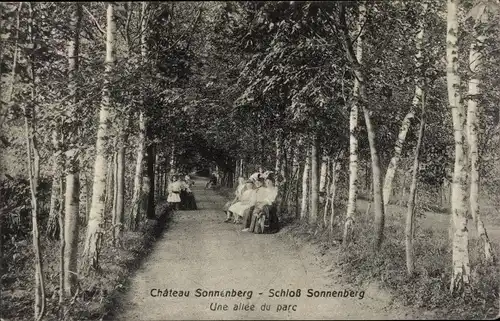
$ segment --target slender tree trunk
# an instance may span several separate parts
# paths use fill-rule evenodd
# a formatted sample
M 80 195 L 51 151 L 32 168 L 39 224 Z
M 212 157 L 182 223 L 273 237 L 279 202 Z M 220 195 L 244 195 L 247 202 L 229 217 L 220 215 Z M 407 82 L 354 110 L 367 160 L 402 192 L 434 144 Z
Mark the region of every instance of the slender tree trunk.
M 61 209 L 57 216 L 58 220 L 59 232 L 59 237 L 60 249 L 59 256 L 60 254 L 59 269 L 59 296 L 60 316 L 61 318 L 65 313 L 65 300 L 66 296 L 65 283 L 65 253 L 66 249 L 65 226 L 65 212 L 62 208 L 62 205 L 66 206 L 66 199 L 63 204 L 61 201 Z M 60 184 L 59 185 L 60 189 L 58 192 L 61 199 L 65 196 L 65 189 L 62 182 L 63 180 L 60 174 L 59 179 Z
M 137 229 L 140 218 L 140 208 L 141 198 L 143 183 L 143 172 L 145 145 L 145 130 L 146 126 L 144 117 L 144 113 L 140 110 L 139 117 L 139 140 L 137 150 L 137 157 L 135 173 L 134 178 L 134 187 L 132 203 L 132 207 L 129 224 L 130 224 L 129 228 L 134 231 Z
M 375 131 L 371 123 L 370 112 L 367 108 L 363 107 L 363 110 L 368 136 L 372 161 L 372 166 L 373 194 L 374 202 L 373 202 L 375 217 L 374 223 L 375 231 L 375 240 L 374 247 L 377 252 L 379 250 L 383 240 L 385 217 L 382 195 L 382 190 L 380 166 L 376 145 Z M 368 100 L 362 99 L 366 102 Z
M 155 219 L 155 147 L 154 143 L 150 142 L 147 148 L 147 173 L 149 180 L 149 188 L 148 201 L 147 212 L 146 214 L 148 219 Z
M 375 225 L 375 232 L 376 234 L 374 246 L 375 250 L 378 251 L 382 242 L 384 225 L 384 210 L 382 196 L 382 191 L 380 165 L 375 143 L 376 141 L 375 132 L 371 122 L 371 116 L 367 104 L 367 98 L 365 88 L 365 77 L 362 65 L 362 42 L 363 36 L 361 31 L 357 41 L 357 52 L 354 54 L 349 36 L 349 32 L 345 20 L 345 9 L 343 5 L 342 8 L 341 16 L 344 32 L 344 36 L 347 54 L 349 60 L 354 66 L 355 77 L 359 83 L 359 96 L 362 102 L 362 106 L 365 122 L 367 129 L 369 143 L 372 163 L 372 176 L 374 201 Z M 363 4 L 360 4 L 360 17 L 358 22 L 365 19 L 366 9 Z
M 171 174 L 174 174 L 176 172 L 175 163 L 175 157 L 176 147 L 175 143 L 172 143 L 171 155 L 170 162 L 170 170 Z
M 113 194 L 112 212 L 111 219 L 112 219 L 111 224 L 112 229 L 113 245 L 115 242 L 115 238 L 114 240 L 115 235 L 114 231 L 116 227 L 115 225 L 116 223 L 117 212 L 118 194 L 118 152 L 117 137 L 115 137 L 114 151 L 113 156 L 113 166 L 112 164 L 113 172 L 112 174 L 113 178 L 113 186 L 112 184 Z
M 31 201 L 32 221 L 32 230 L 33 246 L 35 257 L 35 282 L 34 319 L 38 321 L 42 319 L 45 313 L 45 294 L 43 268 L 40 250 L 40 239 L 38 227 L 38 184 L 40 172 L 40 159 L 35 132 L 36 124 L 36 83 L 34 57 L 34 53 L 30 51 L 28 68 L 31 84 L 31 96 L 24 108 L 24 117 L 25 125 L 26 145 L 28 164 L 28 171 L 30 186 Z M 28 32 L 30 48 L 34 48 L 34 35 L 33 31 L 34 19 L 33 4 L 28 2 L 29 13 Z
M 319 177 L 318 156 L 318 148 L 319 140 L 315 135 L 313 142 L 311 146 L 311 203 L 309 219 L 309 224 L 316 224 L 317 222 L 318 210 L 319 196 L 318 192 L 319 188 L 319 182 L 318 175 Z
M 143 187 L 143 167 L 145 148 L 145 139 L 146 121 L 144 112 L 145 106 L 145 102 L 144 97 L 142 97 L 141 104 L 141 109 L 139 112 L 139 134 L 137 150 L 136 168 L 134 178 L 134 187 L 131 214 L 130 212 L 129 228 L 134 231 L 137 229 L 140 218 L 141 195 Z M 141 41 L 140 45 L 141 49 L 141 61 L 143 65 L 147 65 L 147 44 L 146 40 L 147 34 L 147 27 L 146 12 L 148 3 L 144 0 L 141 4 Z
M 395 147 L 394 154 L 387 169 L 384 182 L 383 192 L 384 208 L 389 202 L 392 190 L 392 185 L 396 170 L 401 157 L 401 153 L 411 121 L 414 116 L 414 112 L 418 107 L 422 98 L 421 74 L 416 76 L 415 83 L 415 91 L 411 109 L 404 119 L 401 126 Z M 424 18 L 427 11 L 427 3 L 422 3 L 422 17 L 420 20 L 419 31 L 416 37 L 416 46 L 417 52 L 415 58 L 417 71 L 422 65 L 422 47 L 424 32 Z
M 406 250 L 406 263 L 408 275 L 413 275 L 415 269 L 414 254 L 414 248 L 413 243 L 414 239 L 415 211 L 415 207 L 417 188 L 418 180 L 419 160 L 420 150 L 424 134 L 425 120 L 425 104 L 424 97 L 422 94 L 422 110 L 417 145 L 415 151 L 412 175 L 412 180 L 407 208 L 407 212 L 405 232 Z
M 60 185 L 62 176 L 63 166 L 62 144 L 59 139 L 58 134 L 55 129 L 52 134 L 52 139 L 55 152 L 53 156 L 53 162 L 51 196 L 49 215 L 46 232 L 48 237 L 52 239 L 56 239 L 60 229 L 60 225 L 58 222 L 60 213 L 62 209 L 62 202 L 60 199 Z
M 307 151 L 307 153 L 305 157 L 305 162 L 303 170 L 302 183 L 302 201 L 301 206 L 300 217 L 302 220 L 305 219 L 308 213 L 308 198 L 309 182 L 310 160 L 309 151 Z M 309 148 L 306 149 L 309 150 Z
M 84 266 L 96 269 L 99 267 L 99 253 L 101 245 L 102 231 L 102 227 L 104 215 L 104 206 L 106 178 L 107 175 L 106 142 L 108 135 L 108 126 L 107 124 L 110 111 L 110 80 L 112 76 L 114 61 L 114 45 L 115 31 L 114 4 L 109 2 L 107 10 L 107 28 L 106 51 L 106 58 L 105 63 L 106 67 L 102 101 L 99 119 L 99 125 L 97 133 L 96 150 L 96 155 L 94 167 L 94 177 L 91 209 L 88 221 L 84 252 Z
M 45 295 L 43 271 L 40 249 L 40 238 L 38 228 L 38 222 L 37 218 L 38 214 L 38 191 L 39 165 L 39 158 L 33 126 L 30 126 L 28 118 L 30 113 L 34 113 L 33 108 L 34 110 L 33 102 L 30 102 L 30 110 L 24 109 L 25 117 L 26 145 L 27 150 L 31 198 L 32 216 L 32 226 L 33 244 L 35 256 L 35 312 L 34 314 L 35 320 L 41 320 L 45 312 Z
M 450 109 L 452 114 L 455 146 L 455 160 L 452 187 L 452 195 L 451 199 L 453 228 L 453 240 L 452 253 L 453 261 L 452 266 L 453 270 L 450 287 L 451 294 L 468 290 L 470 282 L 470 268 L 468 248 L 467 211 L 467 194 L 466 189 L 467 183 L 466 160 L 464 151 L 465 139 L 464 130 L 465 126 L 465 112 L 463 107 L 460 102 L 461 96 L 459 91 L 460 79 L 458 72 L 458 10 L 457 0 L 447 0 L 447 33 L 446 37 L 447 49 L 447 77 L 448 97 Z
M 330 232 L 333 233 L 334 222 L 335 218 L 335 203 L 337 186 L 338 178 L 338 173 L 340 169 L 342 156 L 343 156 L 343 152 L 341 152 L 337 159 L 333 162 L 332 167 L 332 176 L 331 181 L 332 181 L 330 194 L 331 202 L 330 228 Z
M 358 190 L 358 112 L 360 81 L 357 76 L 355 77 L 353 91 L 353 102 L 351 103 L 350 118 L 350 150 L 349 173 L 349 195 L 343 237 L 343 242 L 344 246 L 349 244 L 352 238 L 354 221 L 354 217 L 356 210 L 356 205 Z M 356 47 L 356 57 L 351 59 L 355 59 L 358 61 L 362 61 L 362 27 L 365 21 L 366 11 L 364 4 L 361 3 L 359 9 L 359 13 L 357 25 L 357 31 L 358 37 Z M 350 54 L 349 49 L 347 51 L 348 57 Z M 348 29 L 343 32 L 348 34 Z M 348 28 L 346 24 L 344 28 Z M 345 42 L 348 42 L 346 38 Z
M 128 139 L 127 130 L 127 126 L 122 126 L 119 135 L 120 135 L 117 155 L 116 180 L 116 206 L 114 226 L 114 246 L 120 246 L 122 239 L 123 229 L 125 213 L 125 208 L 124 204 L 125 200 L 125 167 L 126 147 L 125 145 Z
M 326 185 L 328 171 L 329 165 L 329 158 L 323 151 L 323 154 L 321 158 L 321 168 L 320 173 L 319 192 L 321 193 L 325 193 L 327 189 L 327 183 Z
M 332 181 L 331 182 L 332 174 L 330 160 L 328 156 L 323 157 L 323 158 L 321 170 L 320 177 L 324 179 L 323 186 L 324 191 L 324 200 L 323 221 L 323 225 L 324 227 L 328 226 L 328 219 L 327 221 L 328 215 L 327 216 L 328 211 L 328 207 L 330 198 L 330 194 Z M 320 181 L 320 192 L 321 190 L 321 179 Z M 324 174 L 324 178 L 323 177 Z
M 79 151 L 77 146 L 78 126 L 71 126 L 73 127 L 70 131 L 69 148 L 66 155 L 67 163 L 65 206 L 64 239 L 64 291 L 66 296 L 70 296 L 75 293 L 77 280 L 77 264 L 78 256 L 79 224 L 80 166 L 78 156 Z M 70 93 L 72 102 L 76 105 L 78 101 L 77 92 L 77 79 L 76 75 L 79 65 L 79 36 L 81 21 L 81 4 L 77 2 L 74 6 L 71 16 L 70 28 L 71 32 L 71 38 L 68 44 L 68 67 L 69 83 L 68 88 Z
M 281 173 L 282 165 L 282 153 L 283 143 L 282 134 L 280 130 L 276 130 L 275 146 L 276 150 L 275 169 L 274 169 L 276 180 L 276 186 L 280 186 L 280 179 L 279 177 Z
M 469 65 L 471 70 L 472 76 L 469 82 L 469 96 L 467 114 L 467 135 L 469 150 L 469 159 L 471 175 L 470 182 L 470 194 L 469 198 L 471 214 L 479 236 L 483 240 L 485 258 L 487 262 L 492 263 L 495 261 L 495 256 L 483 222 L 480 216 L 478 197 L 479 199 L 479 166 L 478 147 L 479 113 L 477 100 L 480 93 L 480 85 L 479 72 L 481 65 L 481 61 L 482 55 L 479 47 L 485 42 L 486 38 L 484 35 L 479 35 L 476 40 L 471 44 L 469 53 Z M 484 13 L 481 17 L 488 17 Z M 486 21 L 481 22 L 486 23 Z

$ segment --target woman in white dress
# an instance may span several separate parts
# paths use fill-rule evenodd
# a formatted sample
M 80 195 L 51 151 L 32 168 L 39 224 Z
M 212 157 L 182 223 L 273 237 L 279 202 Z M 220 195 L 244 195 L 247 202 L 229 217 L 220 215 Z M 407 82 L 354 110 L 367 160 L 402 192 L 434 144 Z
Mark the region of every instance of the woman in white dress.
M 242 192 L 240 198 L 239 196 L 239 201 L 231 205 L 228 210 L 233 214 L 235 219 L 233 223 L 239 223 L 241 218 L 243 217 L 244 211 L 248 209 L 254 205 L 255 199 L 254 195 L 255 191 L 253 182 L 250 180 L 248 180 L 245 185 L 245 189 Z
M 183 185 L 181 181 L 179 180 L 177 175 L 173 175 L 171 181 L 168 186 L 168 193 L 167 202 L 173 207 L 177 210 L 179 210 L 179 208 L 181 200 L 180 195 Z
M 239 201 L 243 191 L 246 189 L 246 183 L 244 177 L 240 176 L 238 179 L 238 185 L 235 191 L 235 197 L 233 200 L 229 201 L 224 205 L 223 210 L 226 213 L 227 217 L 225 221 L 224 220 L 225 223 L 230 222 L 232 215 L 232 213 L 228 210 L 230 206 L 234 204 Z

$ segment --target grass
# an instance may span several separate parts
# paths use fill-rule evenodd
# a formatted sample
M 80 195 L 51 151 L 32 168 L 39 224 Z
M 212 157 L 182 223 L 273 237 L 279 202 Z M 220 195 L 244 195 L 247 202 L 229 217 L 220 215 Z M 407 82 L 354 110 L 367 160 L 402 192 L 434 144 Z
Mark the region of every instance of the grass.
M 366 217 L 364 208 L 358 212 L 356 217 L 354 242 L 345 249 L 339 248 L 342 230 L 337 226 L 332 235 L 323 230 L 317 230 L 301 222 L 296 222 L 288 229 L 288 233 L 304 242 L 318 243 L 322 252 L 338 250 L 338 258 L 334 266 L 341 281 L 360 286 L 366 285 L 374 281 L 393 295 L 399 303 L 417 309 L 416 317 L 424 319 L 429 317 L 434 318 L 463 319 L 477 319 L 492 318 L 498 315 L 498 290 L 500 282 L 498 265 L 490 266 L 482 263 L 482 249 L 480 240 L 474 239 L 469 242 L 471 273 L 473 279 L 471 295 L 466 297 L 451 297 L 449 290 L 452 270 L 451 265 L 452 260 L 450 240 L 448 238 L 447 228 L 419 229 L 418 220 L 424 220 L 425 216 L 418 219 L 415 237 L 415 257 L 416 273 L 411 277 L 407 275 L 404 236 L 404 213 L 388 213 L 386 223 L 384 244 L 378 253 L 374 253 L 372 244 L 373 226 L 372 216 Z M 432 310 L 432 313 L 419 313 Z M 495 249 L 498 254 L 498 247 L 494 244 Z
M 143 260 L 151 251 L 155 241 L 168 226 L 170 219 L 169 211 L 165 202 L 160 202 L 156 209 L 156 220 L 149 220 L 144 223 L 137 232 L 124 232 L 122 247 L 116 248 L 107 243 L 103 246 L 100 256 L 100 270 L 79 278 L 79 290 L 76 296 L 71 300 L 68 317 L 77 320 L 100 320 L 110 318 L 120 306 L 120 299 L 127 287 L 131 276 L 137 269 Z M 2 302 L 1 317 L 13 321 L 29 319 L 33 314 L 33 279 L 34 269 L 32 259 L 32 248 L 30 242 L 23 242 L 12 249 L 12 261 L 7 264 L 7 271 L 2 277 L 3 289 L 10 289 L 2 291 Z M 43 320 L 59 320 L 58 315 L 59 306 L 57 293 L 58 289 L 59 267 L 59 246 L 58 241 L 51 241 L 44 239 L 42 243 L 42 252 L 44 260 L 44 266 L 46 301 L 46 315 Z M 79 253 L 82 253 L 83 239 L 84 235 L 83 228 L 80 232 L 80 243 Z

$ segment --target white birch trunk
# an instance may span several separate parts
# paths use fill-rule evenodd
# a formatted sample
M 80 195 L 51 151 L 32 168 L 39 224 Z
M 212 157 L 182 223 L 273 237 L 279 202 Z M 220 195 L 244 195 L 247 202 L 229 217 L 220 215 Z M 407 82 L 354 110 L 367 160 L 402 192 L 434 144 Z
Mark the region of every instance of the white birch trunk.
M 321 193 L 325 193 L 327 189 L 327 183 L 326 185 L 328 169 L 329 161 L 329 157 L 323 153 L 321 164 L 320 174 L 319 191 Z
M 452 114 L 455 146 L 455 158 L 452 187 L 452 195 L 451 199 L 453 228 L 452 259 L 452 276 L 450 286 L 450 293 L 460 292 L 468 288 L 470 281 L 470 266 L 468 248 L 467 213 L 467 196 L 466 187 L 467 183 L 466 160 L 464 151 L 465 139 L 464 135 L 465 123 L 465 116 L 464 109 L 460 102 L 461 96 L 459 91 L 460 79 L 458 72 L 458 9 L 457 0 L 447 0 L 447 33 L 446 37 L 447 43 L 447 87 L 450 110 Z
M 352 236 L 354 220 L 354 216 L 356 211 L 356 205 L 358 190 L 358 114 L 359 92 L 360 83 L 357 77 L 354 78 L 353 93 L 353 101 L 351 105 L 350 116 L 350 150 L 349 173 L 349 193 L 343 237 L 343 244 L 346 245 L 350 243 Z M 356 57 L 357 61 L 362 61 L 362 39 L 361 30 L 365 20 L 366 10 L 362 2 L 359 7 L 359 15 L 357 25 L 357 34 L 359 34 L 356 46 Z
M 84 252 L 84 264 L 88 267 L 98 268 L 99 264 L 99 253 L 101 244 L 103 217 L 104 219 L 104 205 L 107 170 L 106 148 L 105 143 L 108 136 L 108 127 L 107 123 L 110 111 L 110 79 L 112 75 L 114 60 L 114 43 L 115 33 L 114 4 L 109 2 L 107 10 L 107 25 L 106 56 L 105 63 L 106 67 L 102 101 L 99 119 L 99 125 L 97 133 L 96 150 L 96 155 L 94 167 L 94 176 L 93 185 L 92 202 L 87 229 Z
M 35 133 L 36 123 L 35 125 L 36 107 L 36 81 L 35 72 L 34 55 L 30 53 L 28 68 L 28 72 L 30 77 L 31 87 L 31 95 L 30 99 L 24 108 L 25 133 L 26 137 L 26 145 L 28 164 L 28 171 L 30 187 L 32 220 L 32 235 L 35 264 L 34 313 L 34 319 L 38 321 L 42 319 L 45 313 L 45 294 L 43 268 L 43 264 L 41 256 L 40 242 L 40 238 L 38 226 L 38 184 L 40 172 L 40 168 L 39 164 L 40 158 Z M 28 3 L 29 12 L 28 31 L 28 35 L 31 48 L 34 48 L 34 37 L 33 30 L 34 20 L 33 3 Z
M 61 145 L 59 140 L 58 135 L 55 129 L 52 134 L 52 141 L 55 151 L 53 157 L 53 161 L 52 174 L 53 176 L 52 180 L 51 195 L 49 215 L 46 231 L 48 237 L 54 239 L 55 239 L 60 227 L 58 220 L 61 210 L 62 203 L 60 199 L 60 187 L 62 167 L 61 160 L 62 156 L 61 151 Z
M 424 117 L 425 109 L 425 102 L 422 101 L 422 113 L 421 115 L 419 132 L 417 144 L 415 151 L 412 175 L 412 182 L 410 188 L 410 193 L 407 208 L 407 213 L 405 231 L 406 259 L 407 272 L 409 276 L 413 275 L 415 269 L 414 254 L 414 248 L 413 243 L 414 239 L 415 211 L 415 206 L 418 180 L 419 160 L 420 150 L 424 133 L 425 121 Z M 425 98 L 422 95 L 422 100 Z
M 78 257 L 79 223 L 80 170 L 79 166 L 77 141 L 78 129 L 74 128 L 70 130 L 70 148 L 66 154 L 67 165 L 65 202 L 64 243 L 64 291 L 66 296 L 70 296 L 75 293 L 77 282 L 77 263 Z M 78 70 L 79 40 L 79 32 L 81 20 L 81 3 L 75 3 L 71 17 L 71 21 L 70 25 L 71 31 L 71 39 L 68 44 L 68 59 L 69 91 L 72 97 L 72 102 L 76 105 L 78 101 L 77 92 L 77 82 L 76 74 Z
M 318 141 L 317 137 L 314 137 L 311 147 L 311 203 L 309 217 L 309 224 L 313 225 L 317 223 L 318 209 L 319 196 L 318 194 L 319 184 L 318 175 L 319 177 L 318 158 L 318 145 L 319 141 Z
M 331 166 L 329 157 L 328 156 L 324 156 L 323 158 L 321 171 L 320 176 L 320 192 L 321 190 L 321 179 L 323 176 L 323 165 L 325 165 L 324 174 L 324 181 L 323 185 L 324 193 L 324 199 L 323 222 L 325 228 L 328 224 L 328 219 L 327 221 L 328 215 L 327 216 L 328 211 L 328 207 L 330 198 L 331 187 L 332 181 L 331 183 L 332 173 Z
M 146 122 L 144 112 L 144 98 L 141 101 L 141 109 L 139 112 L 139 134 L 137 150 L 137 155 L 134 179 L 134 186 L 132 204 L 132 208 L 129 220 L 129 227 L 133 232 L 137 229 L 140 219 L 140 203 L 142 198 L 141 195 L 143 188 L 143 175 L 145 147 L 145 138 Z M 143 65 L 147 63 L 147 46 L 146 39 L 147 33 L 146 16 L 147 2 L 143 1 L 141 4 L 141 57 Z
M 477 100 L 480 93 L 479 88 L 480 82 L 479 73 L 482 56 L 478 48 L 487 39 L 483 34 L 477 37 L 476 41 L 471 44 L 469 54 L 469 64 L 472 75 L 469 81 L 469 96 L 467 114 L 467 134 L 469 150 L 469 158 L 471 175 L 470 180 L 470 192 L 469 194 L 470 210 L 479 236 L 483 242 L 485 258 L 487 262 L 492 263 L 495 261 L 495 256 L 485 228 L 480 215 L 478 197 L 479 199 L 479 166 L 478 147 L 479 113 Z
M 283 143 L 281 135 L 281 133 L 278 129 L 276 132 L 275 145 L 276 151 L 275 168 L 274 170 L 276 182 L 276 186 L 279 187 L 280 185 L 280 177 L 282 166 L 282 147 Z
M 301 204 L 300 217 L 301 219 L 305 219 L 308 213 L 308 195 L 309 183 L 308 185 L 309 180 L 310 162 L 309 151 L 307 151 L 307 153 L 305 157 L 305 162 L 303 171 L 302 182 L 302 200 Z M 309 150 L 309 148 L 306 149 Z
M 415 91 L 411 109 L 405 117 L 402 123 L 396 143 L 393 157 L 391 158 L 390 163 L 386 172 L 384 183 L 383 192 L 384 208 L 389 202 L 392 190 L 392 185 L 399 161 L 400 161 L 402 149 L 411 123 L 411 120 L 414 116 L 414 110 L 418 108 L 422 98 L 421 75 L 417 75 L 415 81 Z M 422 47 L 424 32 L 424 21 L 422 17 L 419 24 L 419 31 L 416 37 L 416 46 L 417 52 L 415 57 L 417 70 L 422 66 Z M 422 16 L 424 18 L 427 11 L 427 5 L 425 2 L 422 7 L 423 12 Z
M 385 214 L 384 210 L 381 177 L 380 165 L 376 143 L 375 130 L 371 123 L 370 111 L 365 106 L 363 110 L 368 137 L 372 162 L 372 180 L 373 202 L 375 216 L 374 221 L 375 237 L 374 248 L 377 252 L 379 250 L 383 240 L 385 220 Z M 364 102 L 367 102 L 365 95 L 362 94 Z M 364 87 L 361 91 L 364 92 Z
M 337 186 L 338 178 L 338 174 L 341 165 L 342 151 L 340 155 L 333 163 L 332 166 L 332 176 L 331 181 L 332 181 L 330 194 L 331 202 L 330 228 L 330 232 L 333 233 L 334 224 L 335 220 L 335 203 Z

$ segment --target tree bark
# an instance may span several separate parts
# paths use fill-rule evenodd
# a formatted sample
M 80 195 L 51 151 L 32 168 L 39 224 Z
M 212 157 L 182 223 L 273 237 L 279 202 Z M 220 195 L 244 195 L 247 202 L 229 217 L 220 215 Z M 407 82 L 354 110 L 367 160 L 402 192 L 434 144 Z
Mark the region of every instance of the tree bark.
M 327 189 L 327 178 L 329 165 L 329 158 L 323 151 L 323 154 L 321 158 L 321 168 L 320 173 L 319 192 L 321 193 L 325 193 Z
M 350 117 L 350 150 L 349 173 L 349 195 L 347 207 L 346 218 L 343 235 L 343 245 L 345 246 L 349 244 L 352 238 L 354 221 L 354 217 L 356 210 L 356 205 L 358 190 L 358 107 L 360 95 L 360 79 L 355 76 L 353 91 L 353 100 L 351 104 Z M 359 35 L 357 40 L 355 57 L 350 57 L 350 60 L 358 62 L 362 60 L 362 27 L 365 22 L 366 16 L 366 10 L 364 5 L 362 2 L 359 7 L 359 13 L 357 25 L 357 34 Z M 347 46 L 351 45 L 351 48 L 346 50 L 348 57 L 352 54 L 349 49 L 352 49 L 352 44 L 347 37 L 349 32 L 345 21 L 345 12 L 342 12 L 341 16 L 344 20 L 344 41 Z M 340 7 L 345 10 L 344 6 Z
M 320 177 L 320 193 L 321 191 L 321 179 L 323 179 L 324 206 L 323 215 L 323 223 L 324 227 L 328 226 L 328 222 L 327 218 L 328 208 L 330 198 L 330 194 L 332 182 L 331 177 L 332 179 L 332 168 L 329 157 L 325 155 L 323 157 L 321 170 Z
M 117 214 L 118 192 L 118 150 L 117 137 L 115 137 L 114 143 L 113 162 L 113 166 L 112 164 L 113 172 L 112 174 L 113 178 L 113 185 L 112 183 L 113 196 L 111 216 L 111 225 L 112 231 L 113 245 L 115 242 L 115 238 L 114 240 L 115 235 L 114 231 L 116 227 L 115 225 L 116 221 Z
M 147 210 L 146 214 L 148 219 L 155 219 L 155 147 L 154 143 L 150 142 L 147 148 L 147 171 L 149 186 Z
M 374 248 L 377 252 L 379 250 L 383 240 L 384 232 L 385 214 L 382 193 L 381 175 L 380 168 L 380 163 L 377 150 L 376 143 L 375 131 L 371 123 L 370 112 L 366 107 L 363 107 L 363 111 L 368 135 L 372 164 L 373 197 L 374 199 L 373 203 L 375 216 L 374 222 L 375 234 L 375 239 Z M 362 99 L 366 102 L 366 96 Z M 360 90 L 363 94 L 364 89 Z
M 350 38 L 349 33 L 345 19 L 345 7 L 342 5 L 342 11 L 340 16 L 343 27 L 344 35 L 344 42 L 348 59 L 353 66 L 355 77 L 359 83 L 359 98 L 361 98 L 362 106 L 365 122 L 367 129 L 368 138 L 372 163 L 372 178 L 374 202 L 375 223 L 375 236 L 374 248 L 377 252 L 379 250 L 383 239 L 384 219 L 384 209 L 382 197 L 382 191 L 380 165 L 376 145 L 375 131 L 372 125 L 370 111 L 367 105 L 367 98 L 365 88 L 365 77 L 362 65 L 362 44 L 363 36 L 361 32 L 358 38 L 356 55 L 354 52 Z M 364 19 L 366 12 L 364 4 L 360 4 L 359 11 L 360 18 L 358 22 Z
M 107 124 L 110 111 L 110 82 L 112 74 L 114 62 L 115 23 L 114 10 L 114 4 L 109 2 L 107 10 L 107 25 L 106 56 L 105 63 L 106 67 L 104 80 L 103 95 L 99 118 L 99 125 L 97 133 L 96 150 L 96 155 L 94 167 L 94 174 L 92 200 L 91 211 L 90 211 L 84 250 L 84 266 L 96 269 L 99 267 L 99 253 L 101 245 L 102 231 L 102 227 L 104 215 L 104 206 L 106 178 L 107 175 L 106 142 L 108 135 L 108 126 Z
M 275 169 L 274 169 L 276 181 L 276 186 L 279 187 L 280 185 L 280 176 L 282 169 L 282 156 L 283 142 L 281 130 L 276 130 L 275 146 L 276 150 Z
M 309 177 L 310 163 L 309 148 L 307 148 L 307 152 L 305 158 L 305 162 L 303 171 L 302 182 L 302 201 L 301 206 L 300 217 L 302 220 L 305 219 L 308 213 L 308 201 Z
M 457 0 L 447 0 L 447 33 L 446 37 L 447 43 L 447 87 L 449 104 L 453 122 L 455 149 L 455 158 L 453 178 L 451 203 L 452 209 L 453 232 L 452 255 L 453 259 L 452 266 L 453 270 L 450 287 L 450 291 L 452 294 L 468 290 L 470 282 L 470 266 L 468 248 L 467 211 L 467 194 L 466 189 L 467 183 L 466 160 L 464 151 L 465 139 L 464 130 L 465 126 L 465 116 L 464 109 L 460 102 L 461 96 L 459 91 L 460 79 L 458 72 L 458 9 Z
M 319 177 L 318 158 L 318 147 L 319 141 L 317 137 L 315 136 L 312 143 L 311 148 L 311 202 L 309 218 L 309 223 L 312 225 L 317 223 L 318 210 L 319 196 L 318 192 L 319 188 L 319 182 L 318 175 Z
M 123 231 L 124 217 L 125 186 L 125 163 L 126 143 L 128 138 L 127 131 L 127 126 L 122 126 L 119 135 L 120 135 L 117 156 L 116 184 L 116 206 L 114 226 L 114 245 L 117 246 L 121 245 Z
M 52 134 L 52 142 L 54 147 L 53 164 L 52 174 L 53 176 L 52 180 L 51 195 L 49 215 L 46 231 L 47 235 L 50 239 L 56 239 L 60 231 L 59 217 L 62 207 L 63 202 L 60 198 L 61 193 L 60 193 L 62 174 L 63 166 L 62 161 L 62 150 L 61 152 L 62 145 L 58 137 L 59 135 L 55 129 Z
M 40 159 L 35 132 L 36 124 L 36 84 L 34 55 L 32 50 L 29 54 L 28 72 L 30 77 L 31 87 L 31 96 L 28 101 L 24 106 L 24 117 L 28 166 L 28 171 L 30 187 L 32 220 L 32 232 L 33 246 L 35 258 L 35 284 L 34 317 L 37 321 L 42 319 L 45 313 L 45 294 L 43 268 L 43 263 L 41 257 L 39 229 L 38 228 L 38 184 L 40 172 Z M 29 12 L 28 33 L 30 48 L 34 48 L 34 34 L 33 30 L 34 20 L 33 3 L 28 3 Z
M 404 145 L 407 133 L 411 124 L 411 120 L 414 116 L 414 112 L 418 107 L 422 98 L 422 93 L 421 74 L 418 74 L 415 78 L 415 92 L 413 98 L 412 105 L 410 110 L 403 120 L 395 147 L 394 154 L 387 169 L 384 182 L 383 192 L 384 208 L 389 202 L 392 190 L 392 185 L 393 181 L 401 155 L 403 145 Z M 423 3 L 422 14 L 419 25 L 419 31 L 416 37 L 416 46 L 417 52 L 415 57 L 416 65 L 416 69 L 419 70 L 422 65 L 422 47 L 424 32 L 424 18 L 427 11 L 427 3 Z
M 341 152 L 338 158 L 333 162 L 332 167 L 331 189 L 330 193 L 331 203 L 330 227 L 330 232 L 333 233 L 334 222 L 335 218 L 335 202 L 337 186 L 338 178 L 338 173 L 340 169 L 342 156 L 343 156 L 343 152 Z
M 413 240 L 414 240 L 415 211 L 416 196 L 418 180 L 419 160 L 420 150 L 423 138 L 425 125 L 425 102 L 422 94 L 422 110 L 418 138 L 414 158 L 412 176 L 412 180 L 407 208 L 406 226 L 405 228 L 406 260 L 407 272 L 409 276 L 413 275 L 415 269 Z
M 66 154 L 67 164 L 66 184 L 64 236 L 65 240 L 64 253 L 64 291 L 66 296 L 70 296 L 75 293 L 77 280 L 77 262 L 78 258 L 79 222 L 80 170 L 78 157 L 79 151 L 77 146 L 78 126 L 73 126 L 70 130 L 69 149 Z M 70 28 L 71 32 L 71 38 L 68 44 L 68 72 L 69 80 L 68 87 L 71 97 L 72 103 L 76 105 L 78 101 L 77 92 L 77 79 L 76 75 L 79 67 L 79 36 L 81 21 L 81 3 L 75 3 L 71 16 Z
M 472 75 L 469 81 L 469 95 L 467 113 L 467 122 L 466 127 L 469 150 L 469 159 L 471 175 L 470 180 L 470 191 L 469 195 L 470 209 L 472 216 L 474 222 L 479 236 L 483 242 L 485 259 L 489 263 L 494 263 L 495 257 L 490 241 L 480 215 L 479 204 L 479 180 L 480 182 L 479 169 L 478 140 L 479 120 L 478 114 L 479 114 L 477 98 L 479 98 L 481 81 L 479 75 L 482 55 L 480 51 L 480 46 L 485 42 L 486 38 L 484 35 L 478 35 L 475 42 L 471 43 L 469 53 L 469 65 Z M 485 23 L 487 15 L 483 14 L 480 22 Z

